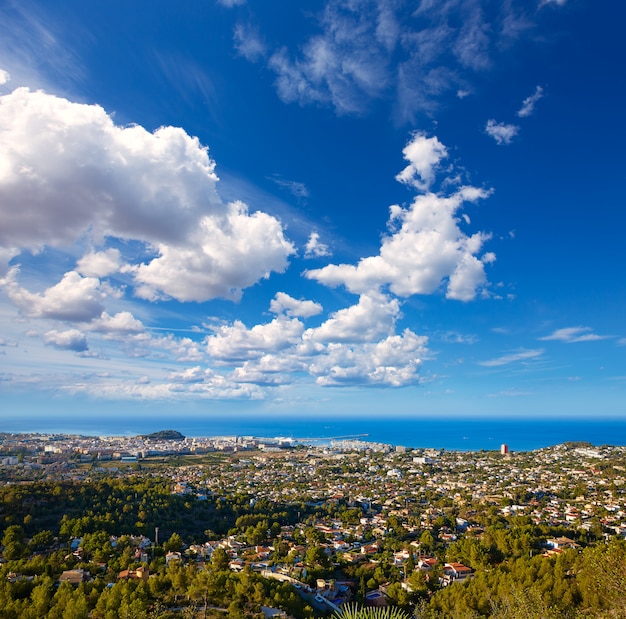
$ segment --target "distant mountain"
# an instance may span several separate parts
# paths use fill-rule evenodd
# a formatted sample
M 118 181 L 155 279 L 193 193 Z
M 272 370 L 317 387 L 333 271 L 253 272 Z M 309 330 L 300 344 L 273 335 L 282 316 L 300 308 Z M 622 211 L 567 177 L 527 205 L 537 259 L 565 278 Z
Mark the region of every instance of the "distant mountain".
M 140 437 L 145 439 L 160 440 L 181 440 L 186 439 L 184 435 L 177 431 L 169 429 L 171 430 L 163 430 L 149 434 L 144 435 L 140 435 Z

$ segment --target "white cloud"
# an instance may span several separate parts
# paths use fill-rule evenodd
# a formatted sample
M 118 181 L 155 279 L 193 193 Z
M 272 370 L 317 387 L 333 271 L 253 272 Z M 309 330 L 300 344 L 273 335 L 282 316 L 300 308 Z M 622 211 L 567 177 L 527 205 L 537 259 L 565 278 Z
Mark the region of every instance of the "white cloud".
M 280 314 L 284 313 L 289 316 L 307 318 L 318 314 L 323 311 L 323 307 L 318 303 L 308 300 L 298 300 L 283 292 L 277 292 L 270 304 L 270 311 L 276 314 Z
M 250 213 L 243 203 L 222 204 L 216 190 L 215 164 L 199 141 L 176 127 L 163 127 L 151 134 L 139 126 L 118 127 L 100 106 L 79 104 L 44 93 L 20 88 L 0 99 L 0 130 L 3 136 L 0 146 L 0 247 L 37 249 L 45 245 L 68 245 L 88 232 L 101 244 L 107 236 L 144 242 L 148 251 L 155 250 L 158 256 L 147 264 L 127 268 L 135 275 L 143 297 L 153 299 L 163 295 L 183 300 L 206 300 L 217 296 L 238 299 L 242 289 L 275 271 L 284 271 L 288 256 L 294 253 L 293 245 L 285 239 L 280 221 L 266 213 Z M 96 259 L 97 253 L 83 259 L 82 268 L 111 269 L 115 255 L 106 252 Z
M 420 383 L 419 370 L 423 359 L 427 354 L 427 338 L 416 334 L 407 329 L 400 335 L 392 335 L 376 343 L 366 343 L 353 345 L 341 344 L 329 344 L 324 355 L 319 355 L 308 370 L 317 377 L 317 384 L 324 386 L 348 386 L 353 385 L 399 387 Z
M 328 245 L 320 242 L 320 235 L 316 232 L 312 232 L 309 237 L 306 244 L 304 257 L 308 259 L 329 256 L 331 255 Z
M 278 176 L 273 176 L 269 178 L 280 187 L 284 189 L 297 198 L 301 199 L 310 197 L 309 191 L 305 184 L 301 182 L 295 181 L 284 180 Z
M 481 362 L 480 365 L 487 367 L 497 367 L 538 358 L 542 356 L 545 350 L 541 349 L 527 350 L 523 349 L 516 352 L 510 353 L 497 358 Z
M 235 382 L 240 383 L 252 383 L 257 385 L 270 387 L 288 384 L 292 382 L 293 373 L 306 371 L 306 366 L 303 362 L 293 355 L 283 355 L 280 356 L 274 355 L 265 355 L 259 359 L 255 359 L 250 361 L 246 361 L 230 373 L 229 378 Z
M 63 390 L 71 394 L 85 393 L 93 397 L 104 399 L 132 399 L 148 401 L 177 401 L 189 399 L 199 400 L 260 400 L 265 398 L 265 392 L 256 385 L 237 383 L 217 374 L 210 374 L 201 382 L 185 382 L 184 377 L 175 377 L 171 382 L 148 382 L 142 376 L 137 380 L 105 380 L 85 382 L 66 382 Z
M 487 397 L 493 398 L 504 397 L 521 397 L 533 395 L 531 391 L 525 391 L 517 389 L 507 389 L 499 392 L 487 395 Z
M 287 102 L 330 105 L 340 114 L 365 112 L 371 101 L 395 98 L 396 110 L 402 121 L 414 119 L 417 113 L 432 113 L 437 109 L 441 96 L 446 93 L 467 93 L 471 87 L 467 84 L 474 73 L 483 72 L 492 67 L 499 47 L 509 46 L 521 37 L 532 25 L 511 2 L 488 6 L 480 0 L 449 0 L 438 2 L 420 1 L 417 8 L 409 3 L 384 0 L 328 0 L 318 21 L 320 30 L 306 40 L 294 52 L 283 46 L 269 56 L 269 66 L 277 74 L 276 85 L 280 97 Z
M 493 118 L 487 121 L 485 129 L 485 133 L 494 139 L 498 145 L 506 144 L 510 144 L 519 131 L 519 127 L 515 125 L 503 123 L 498 123 Z
M 257 30 L 251 26 L 240 23 L 235 26 L 233 38 L 235 47 L 239 54 L 246 59 L 253 62 L 264 58 L 267 52 L 265 43 L 262 40 Z
M 11 271 L 9 266 L 9 262 L 20 253 L 19 249 L 12 247 L 5 247 L 7 248 L 0 247 L 0 285 L 6 284 L 5 278 Z
M 552 334 L 537 339 L 544 341 L 549 341 L 553 340 L 568 343 L 573 343 L 593 341 L 607 339 L 611 336 L 603 336 L 593 333 L 591 328 L 579 326 L 577 327 L 563 328 L 555 330 Z
M 96 331 L 101 333 L 119 335 L 135 334 L 144 332 L 145 328 L 141 321 L 137 320 L 129 311 L 123 311 L 111 316 L 105 312 L 97 319 L 90 324 L 90 330 Z
M 1 210 L 0 245 L 38 247 L 44 244 L 59 245 L 76 240 L 91 226 L 96 237 L 111 235 L 150 242 L 182 241 L 194 227 L 200 215 L 207 211 L 219 214 L 222 206 L 215 190 L 216 176 L 206 149 L 181 129 L 166 126 L 151 134 L 140 126 L 118 127 L 100 106 L 79 104 L 38 91 L 20 88 L 1 98 L 0 121 L 3 137 L 0 147 L 0 206 Z
M 205 341 L 207 350 L 213 359 L 230 361 L 235 360 L 243 360 L 261 356 L 266 353 L 278 351 L 292 346 L 298 342 L 304 330 L 304 324 L 296 318 L 290 319 L 283 316 L 279 316 L 269 323 L 256 325 L 249 329 L 239 320 L 234 321 L 232 325 L 226 325 L 215 328 L 215 334 L 207 337 Z
M 447 157 L 447 150 L 443 144 L 435 136 L 428 138 L 424 133 L 416 133 L 403 150 L 404 157 L 410 164 L 396 176 L 396 180 L 403 183 L 411 185 L 419 190 L 424 190 L 428 189 L 434 180 L 434 173 L 441 160 Z
M 372 293 L 361 295 L 358 304 L 345 308 L 333 313 L 323 324 L 316 328 L 307 330 L 304 334 L 303 339 L 321 343 L 340 342 L 371 342 L 387 336 L 393 333 L 396 320 L 400 317 L 400 307 L 397 299 L 392 299 L 380 294 Z
M 217 0 L 218 4 L 220 4 L 226 7 L 230 8 L 236 6 L 244 5 L 246 2 L 246 0 Z
M 373 11 L 361 0 L 350 4 L 340 1 L 332 0 L 326 4 L 321 20 L 323 32 L 304 42 L 301 57 L 292 61 L 286 49 L 279 50 L 270 57 L 269 66 L 277 75 L 276 84 L 279 96 L 286 102 L 299 102 L 303 104 L 318 102 L 331 104 L 339 113 L 359 113 L 364 111 L 370 99 L 380 97 L 389 84 L 388 73 L 390 54 L 396 45 L 397 31 L 393 23 L 393 16 L 387 11 Z
M 249 213 L 245 204 L 237 202 L 228 205 L 226 221 L 204 216 L 199 220 L 196 232 L 190 235 L 184 245 L 158 244 L 154 246 L 160 255 L 148 263 L 125 268 L 135 276 L 137 285 L 136 294 L 142 298 L 156 300 L 164 296 L 183 301 L 204 301 L 219 297 L 239 301 L 243 289 L 264 278 L 268 278 L 272 272 L 283 272 L 287 266 L 287 257 L 295 252 L 292 244 L 284 238 L 280 221 L 262 212 Z
M 534 113 L 535 107 L 537 103 L 543 96 L 543 89 L 541 86 L 537 86 L 535 92 L 524 100 L 520 109 L 517 113 L 517 116 L 522 117 L 526 117 L 530 116 Z
M 182 383 L 203 383 L 206 379 L 211 377 L 212 373 L 210 370 L 201 368 L 199 365 L 191 368 L 187 368 L 184 370 L 170 373 L 168 379 L 173 382 Z
M 61 350 L 71 350 L 77 352 L 83 352 L 89 349 L 86 336 L 75 328 L 61 332 L 54 330 L 48 331 L 43 337 L 45 344 Z
M 76 271 L 70 271 L 65 274 L 60 282 L 45 290 L 42 294 L 32 293 L 25 289 L 18 286 L 15 281 L 10 281 L 7 287 L 8 297 L 21 311 L 24 315 L 30 318 L 46 318 L 64 321 L 74 321 L 87 322 L 100 316 L 104 310 L 103 301 L 106 295 L 100 290 L 100 282 L 97 278 L 87 277 L 81 277 Z
M 95 252 L 91 252 L 82 257 L 77 263 L 77 271 L 83 275 L 100 278 L 108 276 L 119 270 L 120 266 L 120 253 L 118 249 L 110 248 L 105 251 Z
M 0 85 L 3 85 L 10 81 L 10 75 L 6 70 L 0 69 Z
M 199 343 L 187 337 L 181 338 L 177 338 L 170 333 L 166 336 L 157 338 L 151 337 L 146 338 L 146 334 L 137 334 L 133 338 L 145 340 L 145 345 L 155 351 L 160 350 L 164 351 L 169 356 L 173 356 L 178 362 L 191 362 L 195 363 L 205 359 L 206 356 L 200 347 Z
M 482 231 L 468 237 L 459 227 L 457 213 L 464 201 L 474 202 L 489 195 L 488 191 L 472 187 L 463 187 L 449 197 L 429 193 L 417 196 L 408 210 L 394 205 L 390 210 L 390 226 L 400 226 L 397 231 L 383 239 L 379 255 L 361 259 L 357 265 L 329 265 L 320 269 L 305 272 L 305 276 L 330 286 L 345 285 L 351 292 L 360 293 L 379 290 L 383 286 L 389 286 L 390 291 L 399 296 L 407 297 L 416 294 L 432 294 L 442 285 L 446 285 L 446 297 L 466 301 L 474 298 L 477 290 L 485 283 L 484 262 L 492 262 L 495 256 L 490 251 L 484 261 L 477 258 L 484 242 L 491 237 Z

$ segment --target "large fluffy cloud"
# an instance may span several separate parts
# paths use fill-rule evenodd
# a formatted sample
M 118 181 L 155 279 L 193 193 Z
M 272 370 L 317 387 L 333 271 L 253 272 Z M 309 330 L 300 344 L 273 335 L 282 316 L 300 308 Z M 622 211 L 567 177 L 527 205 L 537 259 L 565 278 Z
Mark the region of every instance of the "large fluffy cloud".
M 21 287 L 14 281 L 10 281 L 7 288 L 9 297 L 14 304 L 19 307 L 23 314 L 32 318 L 43 318 L 74 322 L 87 322 L 101 315 L 104 309 L 103 302 L 106 295 L 100 288 L 100 282 L 97 278 L 87 277 L 81 277 L 75 270 L 65 274 L 60 282 L 41 293 L 32 293 Z
M 304 340 L 326 343 L 333 342 L 369 342 L 378 340 L 392 333 L 397 319 L 400 314 L 399 302 L 395 299 L 390 299 L 384 295 L 375 293 L 361 295 L 358 304 L 340 310 L 332 314 L 323 324 L 316 328 L 307 330 L 304 336 Z
M 317 357 L 310 367 L 310 372 L 317 377 L 317 383 L 323 386 L 363 385 L 376 386 L 401 387 L 419 382 L 419 370 L 423 358 L 427 353 L 427 338 L 416 334 L 407 329 L 400 335 L 392 335 L 376 343 L 367 343 L 354 345 L 338 344 L 329 345 L 324 354 Z
M 56 330 L 52 330 L 44 334 L 44 340 L 45 344 L 61 350 L 71 350 L 77 352 L 83 352 L 88 350 L 88 343 L 85 335 L 76 329 L 71 329 L 66 331 L 60 332 Z
M 427 189 L 433 182 L 435 175 L 435 170 L 441 160 L 447 156 L 447 150 L 443 144 L 434 136 L 429 138 L 424 134 L 417 132 L 405 147 L 403 151 L 404 157 L 409 163 L 405 169 L 396 176 L 396 180 L 413 186 L 420 190 Z
M 100 106 L 79 104 L 42 92 L 19 88 L 0 99 L 0 246 L 8 257 L 16 255 L 16 248 L 69 245 L 87 232 L 100 244 L 108 236 L 143 242 L 156 257 L 145 264 L 128 268 L 136 277 L 142 296 L 153 298 L 163 295 L 183 300 L 205 300 L 219 296 L 236 298 L 242 289 L 275 271 L 282 271 L 294 250 L 277 219 L 264 213 L 250 213 L 242 203 L 223 205 L 216 190 L 217 175 L 206 148 L 180 128 L 163 127 L 152 133 L 139 126 L 118 126 Z M 117 269 L 121 256 L 110 251 L 94 251 L 79 262 L 79 268 L 84 274 L 101 276 Z
M 250 286 L 260 279 L 269 277 L 271 271 L 282 272 L 287 265 L 287 258 L 295 249 L 284 237 L 280 223 L 272 216 L 259 212 L 249 214 L 246 206 L 240 202 L 228 204 L 226 219 L 221 219 L 207 216 L 200 219 L 198 230 L 191 234 L 186 245 L 159 244 L 157 248 L 159 256 L 146 264 L 128 268 L 134 275 L 138 285 L 137 294 L 143 298 L 156 299 L 162 294 L 183 301 L 201 301 L 219 297 L 236 300 L 240 298 L 242 289 Z
M 361 259 L 356 266 L 347 264 L 331 265 L 304 273 L 307 277 L 331 286 L 345 285 L 350 291 L 361 294 L 379 290 L 387 285 L 394 294 L 404 297 L 416 294 L 429 294 L 435 292 L 441 285 L 445 285 L 447 298 L 467 301 L 473 299 L 478 291 L 486 282 L 484 263 L 493 261 L 495 257 L 491 252 L 479 257 L 483 245 L 490 235 L 484 232 L 478 232 L 468 236 L 460 227 L 458 212 L 464 202 L 474 202 L 489 195 L 488 190 L 472 187 L 463 187 L 448 197 L 432 193 L 418 195 L 409 208 L 391 206 L 390 227 L 396 230 L 383 239 L 379 255 Z
M 231 325 L 218 327 L 215 334 L 207 338 L 206 343 L 209 354 L 214 358 L 220 360 L 241 360 L 249 358 L 262 356 L 265 352 L 281 350 L 295 344 L 299 339 L 304 329 L 303 323 L 296 318 L 290 319 L 280 316 L 268 323 L 256 325 L 249 330 L 241 321 L 236 321 Z

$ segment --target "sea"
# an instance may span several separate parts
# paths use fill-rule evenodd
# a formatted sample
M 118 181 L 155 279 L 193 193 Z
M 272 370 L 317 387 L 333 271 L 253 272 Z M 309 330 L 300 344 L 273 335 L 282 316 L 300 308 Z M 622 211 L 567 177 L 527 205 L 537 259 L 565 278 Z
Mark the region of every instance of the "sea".
M 510 451 L 531 451 L 567 442 L 587 442 L 596 446 L 609 445 L 626 446 L 626 418 L 517 418 L 417 417 L 413 418 L 339 417 L 247 417 L 232 415 L 227 417 L 161 417 L 149 419 L 112 417 L 52 418 L 25 421 L 16 419 L 0 421 L 0 432 L 37 432 L 45 434 L 77 434 L 91 436 L 131 436 L 169 429 L 177 430 L 187 437 L 232 436 L 267 438 L 281 437 L 294 439 L 305 444 L 328 445 L 332 440 L 355 439 L 410 448 L 428 448 L 462 451 L 499 450 L 502 444 L 506 444 Z

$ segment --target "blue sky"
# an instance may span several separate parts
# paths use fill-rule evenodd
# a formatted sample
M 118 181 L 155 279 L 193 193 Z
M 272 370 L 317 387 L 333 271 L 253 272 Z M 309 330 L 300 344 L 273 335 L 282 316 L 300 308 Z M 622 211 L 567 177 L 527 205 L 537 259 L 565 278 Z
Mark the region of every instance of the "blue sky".
M 0 2 L 0 391 L 6 414 L 26 420 L 48 415 L 187 415 L 391 415 L 595 416 L 623 414 L 626 400 L 626 288 L 624 278 L 626 92 L 622 31 L 626 10 L 619 2 L 603 7 L 586 0 L 491 1 L 485 0 L 329 0 L 312 2 L 233 0 L 104 2 L 64 0 L 53 4 L 28 0 Z

